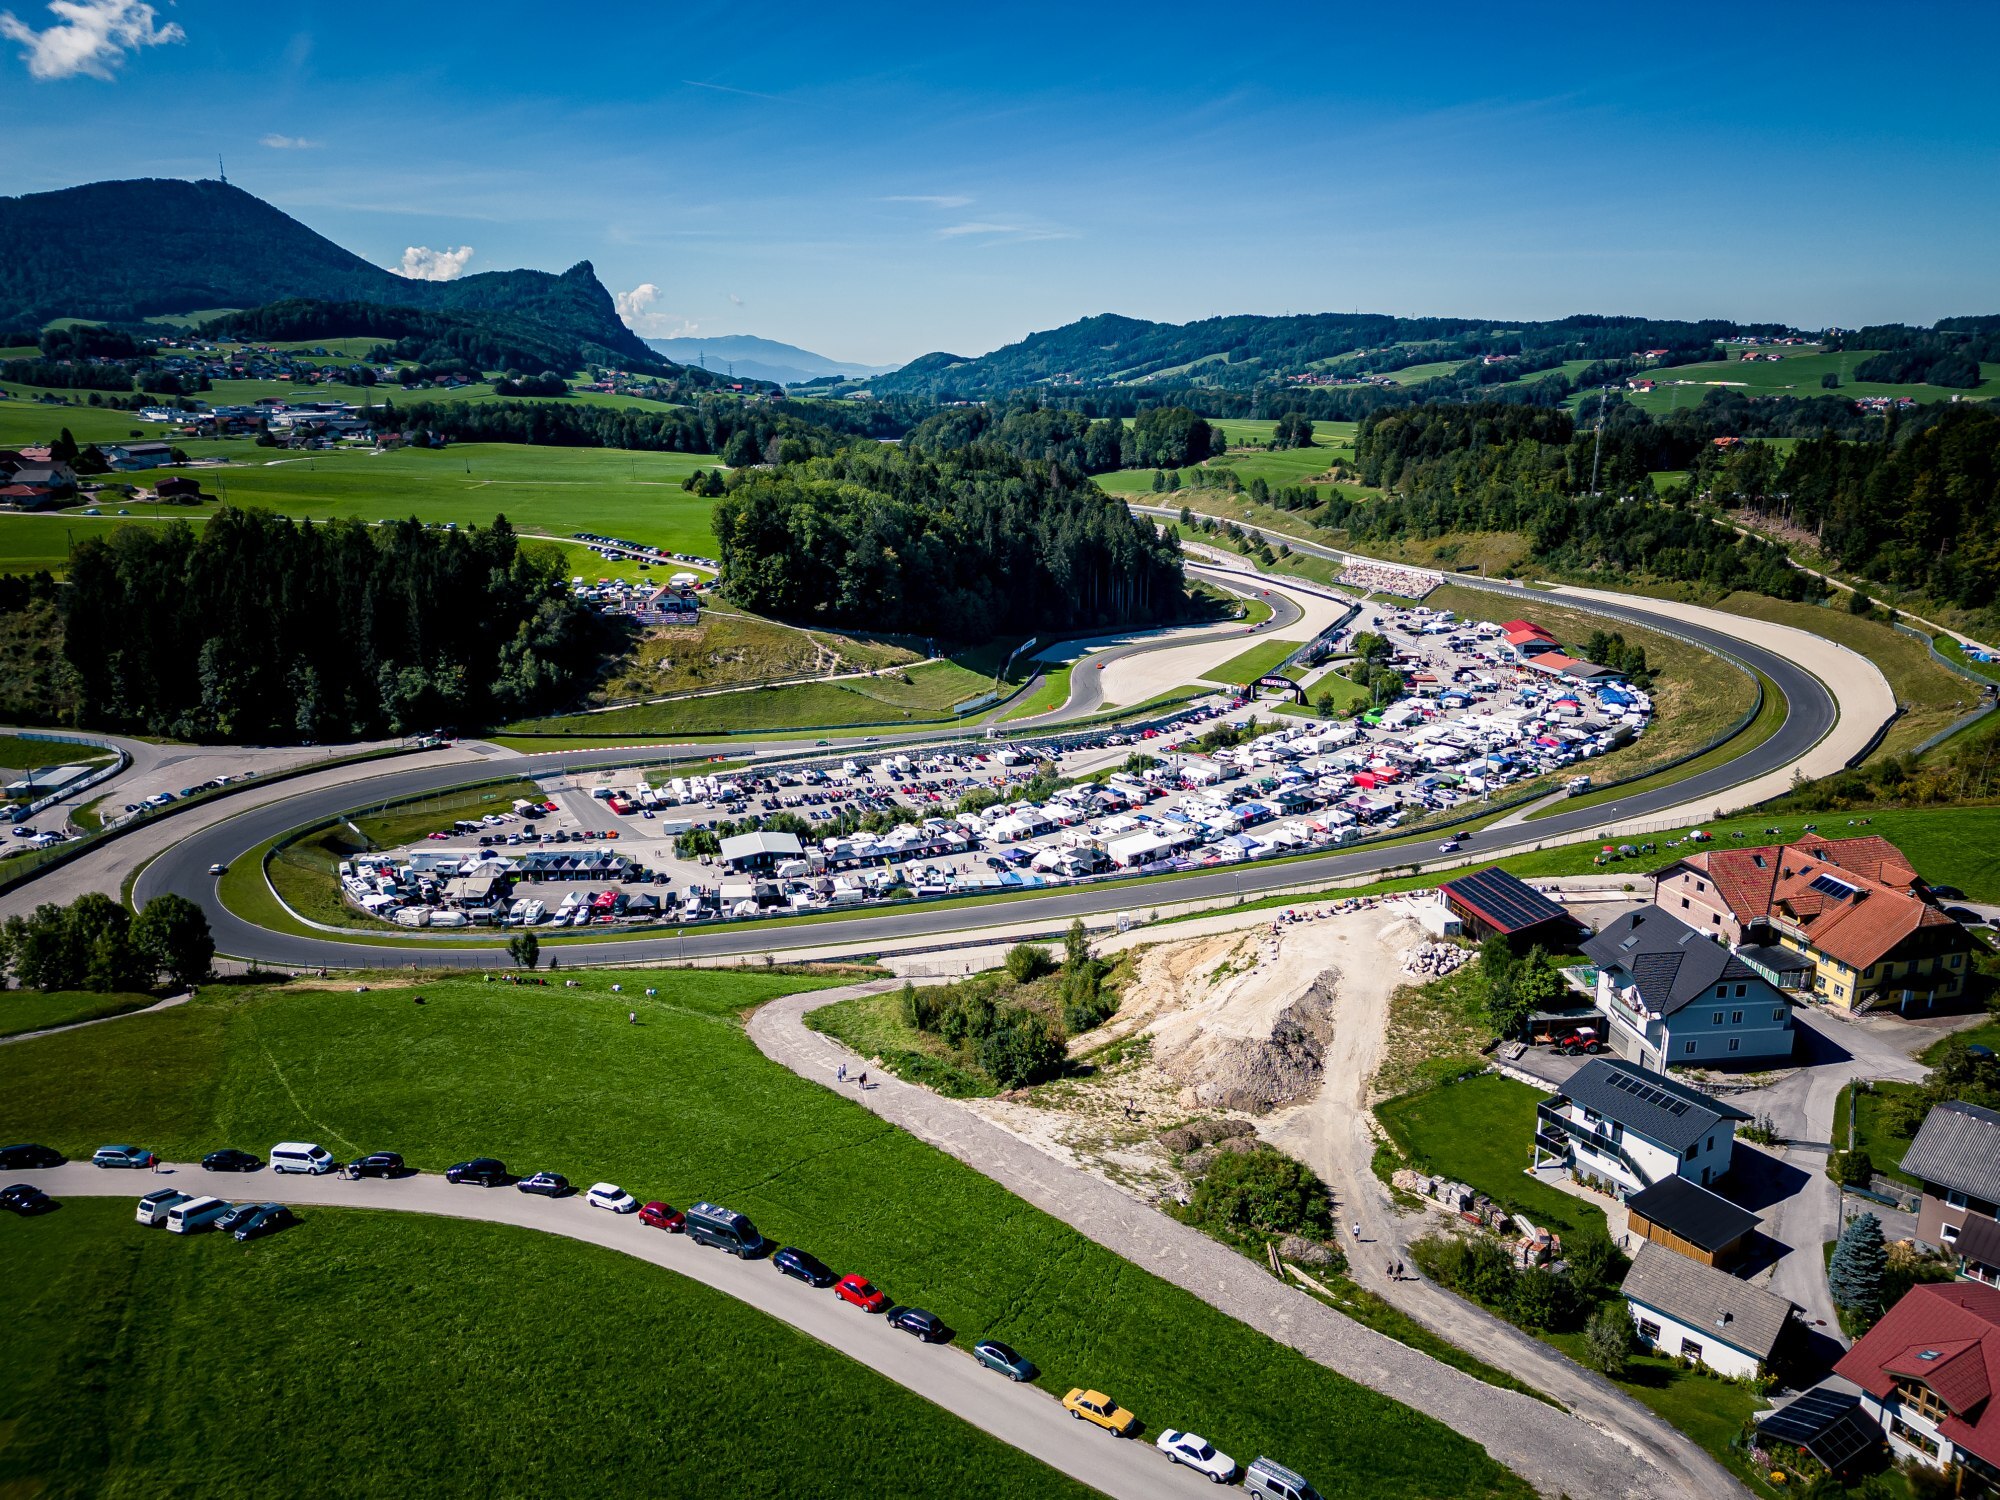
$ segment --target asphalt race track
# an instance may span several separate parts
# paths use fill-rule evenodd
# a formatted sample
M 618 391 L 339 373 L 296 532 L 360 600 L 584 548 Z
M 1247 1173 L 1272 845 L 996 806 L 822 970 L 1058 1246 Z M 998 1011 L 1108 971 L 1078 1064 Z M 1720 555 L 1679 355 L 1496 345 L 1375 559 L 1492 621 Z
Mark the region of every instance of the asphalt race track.
M 1082 887 L 980 906 L 904 907 L 848 918 L 782 924 L 718 924 L 686 932 L 552 946 L 571 964 L 610 965 L 717 957 L 894 940 L 961 931 L 986 921 L 1061 926 L 1071 918 L 1142 907 L 1151 896 L 1178 901 L 1248 896 L 1313 880 L 1360 876 L 1409 865 L 1417 850 L 1406 843 L 1226 869 L 1135 886 Z M 282 933 L 256 926 L 223 907 L 208 867 L 237 861 L 270 838 L 377 802 L 441 791 L 476 779 L 463 764 L 412 768 L 274 803 L 212 826 L 167 849 L 140 873 L 131 893 L 136 906 L 165 891 L 179 892 L 204 907 L 221 954 L 282 967 L 391 968 L 416 962 L 435 967 L 500 968 L 511 964 L 498 944 L 467 948 L 456 936 L 385 945 Z M 1783 692 L 1789 706 L 1786 720 L 1769 739 L 1721 765 L 1616 801 L 1540 817 L 1532 828 L 1537 841 L 1555 842 L 1712 796 L 1788 765 L 1829 733 L 1838 717 L 1835 699 L 1815 676 L 1773 652 L 1720 631 L 1653 614 L 1641 600 L 1619 606 L 1563 599 L 1563 604 L 1675 634 L 1760 670 Z M 528 776 L 667 760 L 670 754 L 611 750 L 495 759 L 493 774 Z M 1476 857 L 1482 838 L 1495 848 L 1520 840 L 1520 829 L 1461 835 L 1466 850 Z M 1298 607 L 1284 600 L 1269 628 L 1297 619 Z M 1527 607 L 1546 595 L 1510 585 Z M 1336 558 L 1344 554 L 1295 542 L 1295 546 Z M 686 761 L 685 746 L 670 758 Z

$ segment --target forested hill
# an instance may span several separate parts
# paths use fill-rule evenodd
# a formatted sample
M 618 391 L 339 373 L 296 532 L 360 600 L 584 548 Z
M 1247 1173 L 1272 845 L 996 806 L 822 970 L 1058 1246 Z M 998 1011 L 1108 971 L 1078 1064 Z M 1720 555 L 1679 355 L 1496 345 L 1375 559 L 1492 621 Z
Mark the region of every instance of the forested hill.
M 1387 315 L 1320 314 L 1276 317 L 1239 314 L 1177 325 L 1104 314 L 1044 332 L 975 359 L 933 353 L 870 383 L 874 390 L 976 399 L 1039 385 L 1082 386 L 1153 384 L 1247 391 L 1263 382 L 1312 371 L 1334 378 L 1381 374 L 1425 363 L 1473 361 L 1489 354 L 1513 358 L 1509 376 L 1574 360 L 1623 360 L 1637 351 L 1662 348 L 1685 358 L 1705 357 L 1716 339 L 1752 334 L 1777 335 L 1789 331 L 1779 325 L 1744 325 L 1715 319 L 1696 322 L 1582 315 L 1551 322 L 1509 323 L 1485 319 L 1392 317 Z
M 597 345 L 645 369 L 665 363 L 618 319 L 612 299 L 586 260 L 559 275 L 533 270 L 486 272 L 444 282 L 414 281 L 373 265 L 247 192 L 220 182 L 142 179 L 100 183 L 0 200 L 0 327 L 22 327 L 64 316 L 127 322 L 158 314 L 218 308 L 250 308 L 289 298 L 505 315 L 530 320 L 573 341 Z

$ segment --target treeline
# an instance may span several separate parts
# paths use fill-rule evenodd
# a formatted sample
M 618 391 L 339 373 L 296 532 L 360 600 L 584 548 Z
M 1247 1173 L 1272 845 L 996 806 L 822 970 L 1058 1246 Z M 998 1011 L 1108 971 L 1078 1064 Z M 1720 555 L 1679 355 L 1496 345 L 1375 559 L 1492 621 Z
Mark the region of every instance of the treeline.
M 954 407 L 920 422 L 907 436 L 906 447 L 936 458 L 978 443 L 994 447 L 1019 460 L 1059 465 L 1089 475 L 1130 467 L 1175 467 L 1196 464 L 1227 449 L 1222 432 L 1186 406 L 1157 407 L 1139 411 L 1129 425 L 1113 416 L 1094 419 L 1077 411 L 1048 406 L 1035 397 L 1017 397 L 1002 405 Z
M 209 978 L 216 947 L 205 915 L 197 904 L 171 892 L 154 898 L 134 916 L 120 901 L 93 891 L 62 907 L 46 902 L 26 916 L 12 915 L 0 929 L 0 979 L 46 992 L 83 990 L 100 993 L 150 991 L 163 977 L 179 989 Z
M 95 362 L 75 363 L 33 359 L 15 359 L 0 362 L 0 381 L 58 389 L 76 389 L 115 392 L 130 392 L 134 387 L 134 372 L 126 365 L 115 362 Z
M 397 407 L 383 419 L 396 426 L 420 428 L 447 440 L 715 454 L 732 468 L 763 463 L 791 463 L 830 453 L 848 439 L 844 434 L 800 419 L 764 403 L 711 397 L 665 412 L 537 402 L 423 402 Z
M 567 704 L 589 678 L 600 651 L 598 620 L 568 595 L 558 554 L 522 550 L 502 516 L 486 529 L 430 530 L 413 520 L 382 528 L 345 520 L 317 524 L 225 506 L 198 532 L 184 523 L 125 527 L 74 546 L 63 604 L 64 644 L 83 724 L 202 741 L 273 741 L 345 739 L 494 720 Z
M 713 514 L 728 598 L 745 608 L 790 619 L 971 640 L 1009 632 L 1032 634 L 1091 625 L 1171 619 L 1186 608 L 1178 545 L 1065 467 L 1021 460 L 988 444 L 936 456 L 886 447 L 852 447 L 831 455 L 733 475 Z
M 1547 566 L 1579 572 L 1647 575 L 1721 590 L 1750 589 L 1783 598 L 1806 598 L 1818 591 L 1814 582 L 1787 565 L 1783 549 L 1760 539 L 1742 537 L 1684 508 L 1652 502 L 1650 474 L 1662 452 L 1637 423 L 1619 441 L 1607 426 L 1600 460 L 1592 433 L 1576 431 L 1566 413 L 1491 404 L 1478 406 L 1433 405 L 1363 423 L 1356 439 L 1356 459 L 1364 482 L 1388 490 L 1388 499 L 1357 502 L 1335 495 L 1312 517 L 1319 526 L 1342 531 L 1357 541 L 1392 542 L 1474 532 L 1524 533 L 1536 558 Z
M 1959 348 L 1940 348 L 1932 347 L 1882 352 L 1860 362 L 1854 369 L 1854 379 L 1866 382 L 1922 384 L 1970 389 L 1981 384 L 1982 378 L 1978 359 Z
M 1829 435 L 1800 442 L 1774 478 L 1771 496 L 1750 502 L 1816 534 L 1819 548 L 1847 571 L 1966 608 L 1984 609 L 2000 600 L 2000 413 L 1983 404 L 1940 404 L 1899 418 L 1885 441 L 1855 444 Z
M 384 340 L 370 355 L 372 363 L 407 360 L 433 366 L 465 365 L 475 371 L 509 369 L 573 371 L 612 353 L 604 347 L 518 315 L 499 312 L 451 312 L 372 303 L 293 298 L 226 315 L 201 325 L 201 336 L 264 343 L 367 337 Z M 693 385 L 707 384 L 696 371 L 686 376 Z M 666 368 L 663 360 L 640 368 Z M 620 355 L 617 363 L 631 365 L 629 356 Z

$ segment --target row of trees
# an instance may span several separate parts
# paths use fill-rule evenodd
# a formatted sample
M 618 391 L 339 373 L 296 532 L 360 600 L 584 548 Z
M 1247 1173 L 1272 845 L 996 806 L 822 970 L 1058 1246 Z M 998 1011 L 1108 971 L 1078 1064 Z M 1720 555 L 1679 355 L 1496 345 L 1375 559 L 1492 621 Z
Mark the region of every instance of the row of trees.
M 853 447 L 824 458 L 735 474 L 712 516 L 724 566 L 723 593 L 744 608 L 793 620 L 965 639 L 1177 618 L 1187 608 L 1177 541 L 1108 499 L 1087 481 L 1060 466 L 1023 461 L 990 446 L 978 445 L 936 458 L 886 447 Z
M 1090 475 L 1128 467 L 1192 465 L 1226 451 L 1226 437 L 1207 420 L 1185 406 L 1160 406 L 1142 410 L 1128 423 L 1112 415 L 1094 419 L 1080 411 L 1049 406 L 1034 396 L 1017 396 L 1002 404 L 952 407 L 926 419 L 910 431 L 905 446 L 936 459 L 976 444 L 993 446 L 1017 459 L 1058 465 Z
M 567 593 L 561 556 L 551 548 L 521 548 L 503 516 L 489 527 L 440 532 L 412 520 L 382 528 L 345 520 L 317 524 L 225 506 L 198 531 L 182 522 L 123 528 L 76 544 L 63 603 L 65 656 L 76 677 L 80 723 L 204 741 L 334 739 L 500 719 L 568 703 L 590 677 L 601 651 L 600 621 Z
M 421 402 L 396 408 L 395 424 L 424 429 L 450 441 L 497 442 L 559 447 L 615 448 L 662 452 L 715 453 L 731 468 L 762 463 L 789 463 L 832 452 L 851 439 L 831 426 L 807 421 L 778 405 L 712 396 L 666 412 L 538 402 Z
M 186 988 L 208 978 L 216 949 L 205 915 L 197 905 L 171 892 L 154 898 L 134 917 L 121 902 L 93 891 L 64 906 L 45 903 L 26 916 L 11 916 L 0 930 L 0 974 L 9 974 L 18 986 L 46 991 L 137 992 L 151 990 L 164 978 L 177 988 Z

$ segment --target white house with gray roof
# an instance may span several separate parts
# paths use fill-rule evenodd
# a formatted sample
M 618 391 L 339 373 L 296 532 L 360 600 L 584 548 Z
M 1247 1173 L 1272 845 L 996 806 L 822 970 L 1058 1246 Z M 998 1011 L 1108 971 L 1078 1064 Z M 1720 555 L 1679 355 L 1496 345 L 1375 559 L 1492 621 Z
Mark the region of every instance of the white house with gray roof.
M 1735 1125 L 1751 1117 L 1735 1107 L 1618 1058 L 1596 1057 L 1577 1070 L 1553 1097 L 1538 1106 L 1534 1164 L 1541 1166 L 1546 1155 L 1569 1166 L 1575 1175 L 1607 1182 L 1621 1199 L 1675 1174 L 1705 1187 L 1727 1175 L 1732 1161 Z
M 1678 1254 L 1656 1243 L 1642 1243 L 1620 1291 L 1629 1306 L 1640 1341 L 1651 1350 L 1696 1362 L 1732 1379 L 1752 1379 L 1761 1374 L 1785 1336 L 1796 1307 L 1786 1298 Z
M 1920 1240 L 1957 1251 L 1962 1232 L 1983 1219 L 1979 1240 L 1991 1242 L 1996 1216 L 2000 1216 L 2000 1112 L 1957 1100 L 1938 1103 L 1926 1116 L 1900 1164 L 1903 1172 L 1924 1184 L 1917 1234 Z
M 1597 969 L 1594 1003 L 1606 1018 L 1608 1041 L 1619 1055 L 1659 1072 L 1673 1066 L 1771 1064 L 1789 1060 L 1795 1043 L 1791 1006 L 1784 993 L 1730 950 L 1654 904 L 1623 914 L 1581 945 Z

